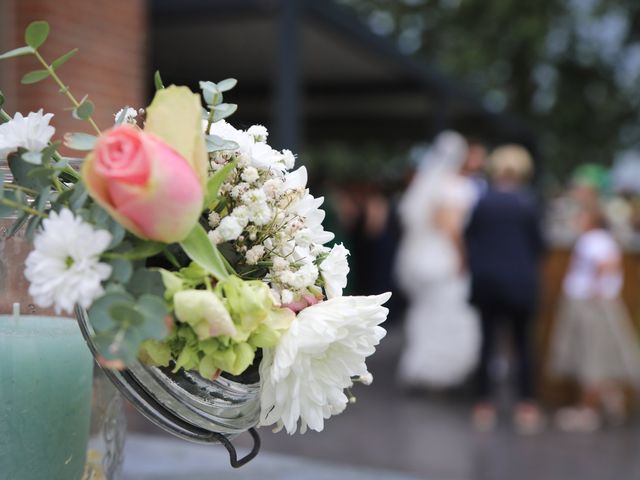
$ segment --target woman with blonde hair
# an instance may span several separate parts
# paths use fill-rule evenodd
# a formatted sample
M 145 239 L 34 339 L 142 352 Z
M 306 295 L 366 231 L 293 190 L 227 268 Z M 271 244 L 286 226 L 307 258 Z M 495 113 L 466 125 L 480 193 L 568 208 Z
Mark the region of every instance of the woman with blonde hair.
M 543 247 L 537 205 L 533 195 L 526 185 L 532 171 L 532 161 L 530 155 L 523 147 L 516 145 L 506 145 L 496 149 L 489 158 L 490 186 L 477 203 L 469 222 L 465 236 L 467 256 L 471 279 L 471 302 L 479 312 L 482 335 L 477 391 L 478 401 L 473 413 L 473 423 L 479 430 L 491 430 L 496 424 L 496 408 L 491 396 L 491 380 L 490 369 L 496 348 L 496 337 L 500 326 L 507 326 L 511 337 L 515 361 L 518 399 L 513 416 L 514 425 L 520 433 L 535 433 L 542 428 L 543 418 L 534 400 L 533 383 L 534 379 L 531 345 L 531 327 L 537 300 L 538 266 Z

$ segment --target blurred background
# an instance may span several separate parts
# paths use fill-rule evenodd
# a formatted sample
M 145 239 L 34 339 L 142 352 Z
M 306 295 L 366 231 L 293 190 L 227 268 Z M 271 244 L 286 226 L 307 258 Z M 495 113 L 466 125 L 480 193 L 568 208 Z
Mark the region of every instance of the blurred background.
M 546 252 L 540 266 L 541 288 L 532 330 L 536 398 L 546 413 L 576 400 L 576 384 L 556 381 L 545 373 L 562 286 L 576 238 L 575 205 L 585 196 L 596 196 L 621 252 L 625 280 L 621 295 L 634 327 L 640 319 L 640 4 L 634 0 L 338 0 L 0 0 L 0 51 L 20 46 L 25 25 L 40 18 L 51 23 L 52 34 L 43 51 L 50 58 L 79 45 L 80 54 L 64 66 L 63 77 L 79 95 L 90 91 L 99 125 L 111 125 L 114 113 L 125 106 L 143 107 L 153 95 L 153 72 L 159 69 L 165 84 L 183 84 L 198 90 L 198 81 L 236 78 L 240 83 L 225 100 L 240 105 L 231 122 L 242 129 L 259 122 L 270 130 L 270 144 L 298 152 L 298 164 L 309 168 L 312 193 L 324 193 L 328 226 L 351 251 L 350 294 L 371 294 L 394 290 L 387 335 L 370 364 L 375 380 L 371 387 L 356 387 L 357 404 L 327 423 L 324 433 L 295 437 L 263 431 L 265 450 L 294 456 L 429 479 L 627 479 L 640 477 L 640 438 L 634 417 L 635 401 L 628 388 L 626 404 L 631 416 L 622 426 L 605 426 L 590 435 L 560 432 L 551 422 L 538 435 L 520 436 L 502 416 L 492 433 L 476 432 L 472 425 L 473 378 L 445 390 L 402 385 L 397 376 L 399 358 L 405 347 L 406 302 L 394 276 L 395 256 L 403 234 L 397 206 L 437 134 L 452 128 L 487 152 L 504 143 L 524 145 L 534 159 L 533 190 L 540 203 Z M 20 77 L 36 60 L 22 57 L 0 65 L 0 88 L 7 98 L 5 110 L 25 112 L 41 107 L 53 113 L 57 132 L 76 131 L 83 125 L 72 118 L 52 81 L 21 87 Z M 500 406 L 513 402 L 507 383 L 513 372 L 512 348 L 505 341 L 493 368 Z M 131 411 L 130 432 L 161 437 L 165 434 Z

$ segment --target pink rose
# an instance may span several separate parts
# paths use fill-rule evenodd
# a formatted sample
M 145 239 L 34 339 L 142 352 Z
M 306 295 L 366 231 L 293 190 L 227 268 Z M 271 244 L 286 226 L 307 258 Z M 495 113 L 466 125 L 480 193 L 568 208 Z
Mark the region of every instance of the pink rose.
M 106 132 L 99 138 L 94 150 L 85 160 L 82 171 L 83 178 L 92 197 L 129 231 L 142 238 L 169 243 L 178 242 L 185 238 L 197 222 L 203 208 L 204 196 L 203 186 L 191 164 L 158 137 L 128 125 L 121 125 Z

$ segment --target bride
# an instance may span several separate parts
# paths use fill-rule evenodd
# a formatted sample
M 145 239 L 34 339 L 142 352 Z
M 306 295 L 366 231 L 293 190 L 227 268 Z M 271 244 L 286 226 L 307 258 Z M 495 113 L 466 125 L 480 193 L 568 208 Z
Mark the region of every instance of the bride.
M 440 134 L 421 162 L 417 173 L 401 202 L 399 211 L 404 232 L 396 264 L 396 275 L 410 302 L 405 323 L 406 341 L 400 363 L 399 377 L 406 386 L 443 388 L 453 386 L 463 381 L 476 365 L 480 336 L 475 313 L 468 304 L 468 278 L 465 270 L 462 235 L 468 214 L 476 199 L 476 189 L 471 179 L 462 174 L 468 151 L 467 142 L 457 133 L 448 131 Z

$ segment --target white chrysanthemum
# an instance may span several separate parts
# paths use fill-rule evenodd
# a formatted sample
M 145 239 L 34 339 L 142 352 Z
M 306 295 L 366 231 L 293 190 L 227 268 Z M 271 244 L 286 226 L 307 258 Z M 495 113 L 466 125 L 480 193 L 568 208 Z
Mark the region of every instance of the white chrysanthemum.
M 283 155 L 279 152 L 267 144 L 266 143 L 258 142 L 253 145 L 251 153 L 251 165 L 260 170 L 271 170 L 277 172 L 283 172 L 285 169 Z
M 343 411 L 349 401 L 343 390 L 352 386 L 352 377 L 368 374 L 365 359 L 375 351 L 375 347 L 387 332 L 379 326 L 387 317 L 388 309 L 382 306 L 390 297 L 390 292 L 379 296 L 361 297 L 339 297 L 314 305 L 302 310 L 274 349 L 265 349 L 260 368 L 261 386 L 261 425 L 277 425 L 279 429 L 284 427 L 289 434 L 295 433 L 300 420 L 300 430 L 302 434 L 309 428 L 316 431 L 323 431 L 324 420 Z
M 41 153 L 51 139 L 55 132 L 54 127 L 49 125 L 50 120 L 54 115 L 50 113 L 44 114 L 41 108 L 38 112 L 31 112 L 25 117 L 20 113 L 16 113 L 13 119 L 5 123 L 0 125 L 0 160 L 6 160 L 8 155 L 16 151 L 20 148 L 28 149 L 28 153 L 23 156 L 24 160 L 37 164 L 41 164 Z
M 85 308 L 89 307 L 93 301 L 103 293 L 101 282 L 109 278 L 113 267 L 99 261 L 100 254 L 106 250 L 112 238 L 110 233 L 104 230 L 97 230 L 67 209 L 62 209 L 60 213 L 52 212 L 49 217 L 43 221 L 43 228 L 34 238 L 34 250 L 27 256 L 25 274 L 30 283 L 29 292 L 38 306 L 45 308 L 53 305 L 57 313 L 64 311 L 71 313 L 76 303 Z
M 324 282 L 324 286 L 327 297 L 329 299 L 341 296 L 343 290 L 347 284 L 347 277 L 349 270 L 347 256 L 350 252 L 345 248 L 343 244 L 338 244 L 333 247 L 328 256 L 324 259 L 320 265 L 320 272 Z

